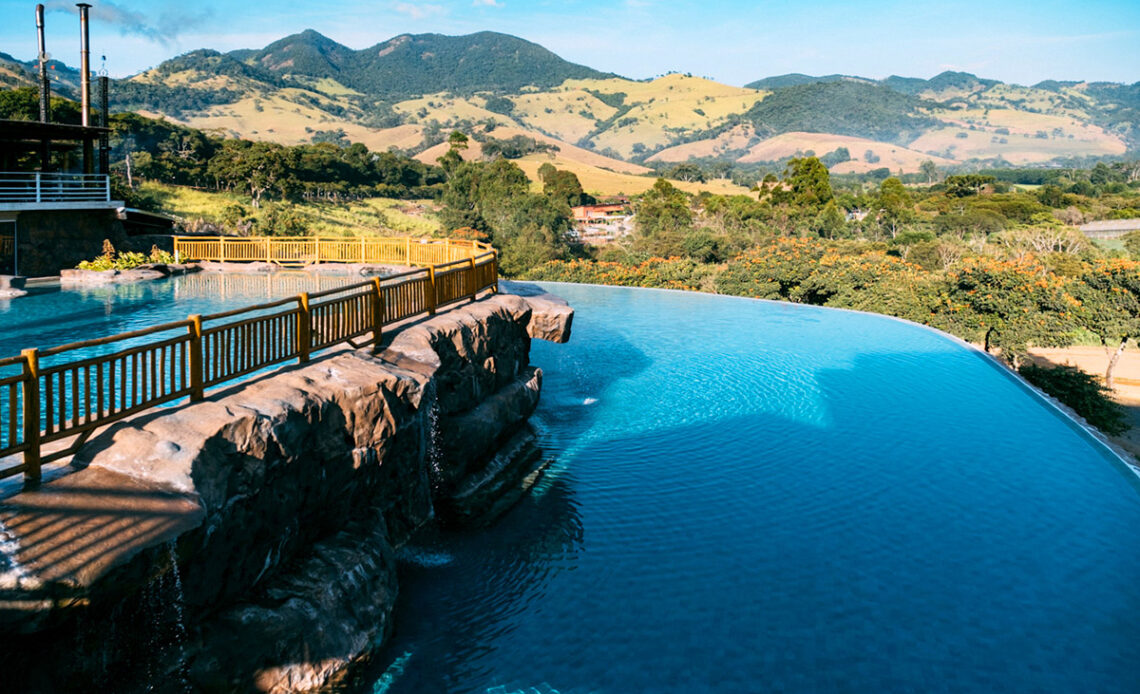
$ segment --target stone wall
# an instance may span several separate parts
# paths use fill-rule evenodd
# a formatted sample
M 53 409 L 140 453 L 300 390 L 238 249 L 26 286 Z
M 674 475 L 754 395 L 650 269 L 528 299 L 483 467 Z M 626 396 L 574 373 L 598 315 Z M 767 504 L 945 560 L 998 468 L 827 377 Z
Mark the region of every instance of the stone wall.
M 57 276 L 62 269 L 73 268 L 81 261 L 91 259 L 101 254 L 104 240 L 110 240 L 117 250 L 148 253 L 154 245 L 168 252 L 173 252 L 173 237 L 168 234 L 159 234 L 128 236 L 114 209 L 98 210 L 49 210 L 19 212 L 16 218 L 18 242 L 18 262 L 20 274 L 29 277 Z
M 17 219 L 18 253 L 18 266 L 21 275 L 32 277 L 58 275 L 61 269 L 74 267 L 80 262 L 100 255 L 104 239 L 109 239 L 118 248 L 126 248 L 128 244 L 127 237 L 115 210 L 64 210 L 60 211 L 25 211 L 20 213 Z
M 497 295 L 403 328 L 377 350 L 343 351 L 303 367 L 290 368 L 187 406 L 154 412 L 114 426 L 80 449 L 80 470 L 0 504 L 0 635 L 20 648 L 0 649 L 0 667 L 27 678 L 23 689 L 66 689 L 93 683 L 119 690 L 143 689 L 164 677 L 182 691 L 301 691 L 323 685 L 388 635 L 397 587 L 393 549 L 436 513 L 452 524 L 478 524 L 505 507 L 538 466 L 526 421 L 537 403 L 542 372 L 528 364 L 531 335 L 564 342 L 569 336 L 572 311 L 556 299 Z M 51 654 L 56 667 L 28 667 L 39 653 Z M 62 641 L 84 645 L 65 655 L 52 646 Z M 158 590 L 171 593 L 155 602 L 144 598 Z M 127 636 L 108 639 L 108 624 Z

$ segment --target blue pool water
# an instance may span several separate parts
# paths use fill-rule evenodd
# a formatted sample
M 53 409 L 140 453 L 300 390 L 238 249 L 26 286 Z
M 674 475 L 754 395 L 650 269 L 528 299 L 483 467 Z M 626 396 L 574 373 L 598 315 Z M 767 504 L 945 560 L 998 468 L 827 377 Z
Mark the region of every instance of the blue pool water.
M 394 637 L 355 688 L 381 692 L 1140 692 L 1140 486 L 1134 474 L 984 358 L 935 332 L 880 317 L 791 305 L 674 292 L 554 285 L 577 309 L 573 340 L 565 346 L 535 342 L 532 360 L 547 372 L 536 421 L 554 465 L 533 492 L 491 528 L 452 535 L 430 531 L 401 550 L 401 596 Z
M 12 300 L 0 300 L 0 358 L 19 354 L 22 349 L 33 347 L 46 348 L 138 330 L 164 323 L 184 320 L 191 313 L 210 314 L 270 301 L 306 291 L 316 291 L 361 281 L 361 277 L 322 276 L 301 272 L 285 272 L 242 275 L 224 275 L 216 273 L 201 273 L 157 281 L 115 286 L 97 286 L 61 290 L 57 287 L 32 291 L 28 296 Z M 104 351 L 122 349 L 121 343 L 108 347 Z

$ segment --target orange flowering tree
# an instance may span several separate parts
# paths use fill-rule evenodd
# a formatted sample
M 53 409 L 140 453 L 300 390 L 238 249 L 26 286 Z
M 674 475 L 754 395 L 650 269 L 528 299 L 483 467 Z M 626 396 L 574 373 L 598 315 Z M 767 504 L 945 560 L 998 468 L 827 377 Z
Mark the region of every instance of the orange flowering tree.
M 959 268 L 946 273 L 946 286 L 941 306 L 939 326 L 968 339 L 981 339 L 987 351 L 1000 347 L 1003 358 L 1016 366 L 1030 345 L 1043 346 L 1059 346 L 1071 343 L 1071 333 L 1075 326 L 1073 313 L 1081 304 L 1066 291 L 1066 281 L 1048 272 L 1032 259 L 1004 261 L 987 258 L 972 258 L 963 262 Z
M 925 324 L 931 323 L 940 305 L 941 276 L 879 250 L 859 255 L 842 255 L 830 252 L 822 256 L 815 270 L 793 293 L 793 298 L 802 302 L 886 314 Z
M 771 237 L 767 242 L 750 249 L 733 260 L 716 278 L 716 288 L 719 293 L 770 299 L 795 299 L 794 293 L 817 269 L 821 258 L 833 246 L 829 243 L 813 239 L 782 237 Z
M 1113 388 L 1113 372 L 1130 338 L 1140 337 L 1140 263 L 1119 259 L 1097 261 L 1072 282 L 1070 291 L 1080 303 L 1074 314 L 1077 324 L 1095 335 L 1100 339 L 1108 357 L 1108 363 L 1105 375 L 1105 383 L 1108 388 Z

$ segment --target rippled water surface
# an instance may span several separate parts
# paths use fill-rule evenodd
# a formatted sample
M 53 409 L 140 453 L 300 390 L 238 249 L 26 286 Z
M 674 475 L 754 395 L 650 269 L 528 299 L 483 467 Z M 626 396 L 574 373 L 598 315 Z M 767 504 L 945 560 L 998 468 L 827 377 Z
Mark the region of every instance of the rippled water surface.
M 1134 475 L 986 360 L 932 331 L 874 316 L 696 294 L 552 284 L 578 311 L 570 345 L 534 344 L 532 360 L 547 372 L 536 420 L 554 464 L 537 489 L 494 526 L 478 532 L 424 535 L 404 550 L 396 635 L 358 685 L 365 692 L 1137 692 L 1140 688 L 1140 488 Z

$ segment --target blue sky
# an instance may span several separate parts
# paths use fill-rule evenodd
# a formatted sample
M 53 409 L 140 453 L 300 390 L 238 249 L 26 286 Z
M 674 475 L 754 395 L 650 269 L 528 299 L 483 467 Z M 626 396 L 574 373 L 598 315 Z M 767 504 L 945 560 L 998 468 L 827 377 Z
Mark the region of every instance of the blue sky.
M 423 3 L 410 0 L 281 0 L 277 2 L 218 0 L 118 0 L 114 3 L 91 0 L 93 66 L 106 54 L 109 74 L 119 77 L 139 72 L 179 53 L 198 48 L 256 48 L 309 27 L 353 48 L 362 49 L 401 33 L 463 34 L 481 30 L 503 31 L 539 43 L 572 61 L 635 78 L 651 77 L 669 71 L 688 72 L 739 85 L 761 77 L 792 72 L 815 74 L 843 73 L 879 78 L 894 74 L 927 78 L 949 68 L 1028 85 L 1046 78 L 1140 82 L 1140 0 L 1005 0 L 993 3 L 891 2 L 772 0 L 694 2 L 655 0 L 432 0 Z M 34 1 L 0 0 L 0 50 L 26 60 L 35 57 Z M 54 58 L 78 65 L 78 22 L 72 2 L 47 2 L 48 49 Z

